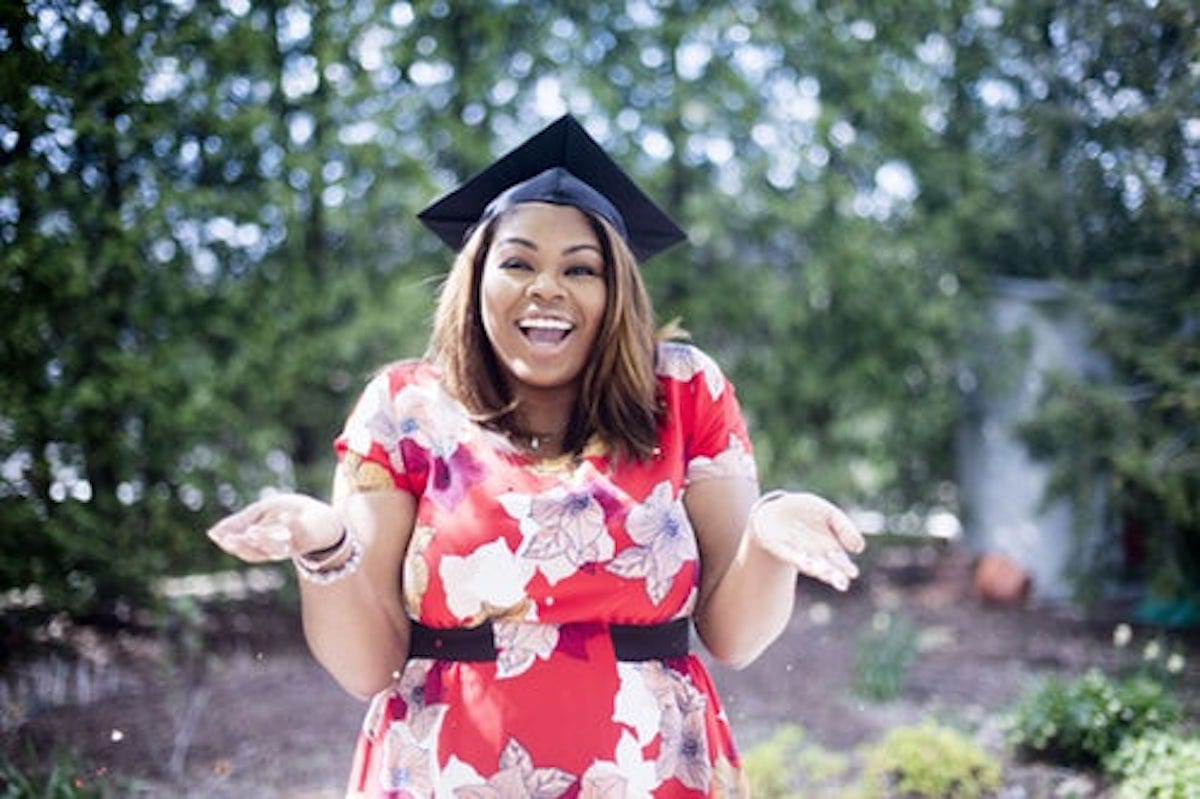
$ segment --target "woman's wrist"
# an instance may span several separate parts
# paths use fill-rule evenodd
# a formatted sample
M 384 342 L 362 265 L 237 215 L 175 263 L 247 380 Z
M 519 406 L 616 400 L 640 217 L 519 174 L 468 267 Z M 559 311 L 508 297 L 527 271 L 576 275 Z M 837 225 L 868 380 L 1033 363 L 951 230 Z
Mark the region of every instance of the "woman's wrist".
M 345 524 L 342 524 L 340 534 L 336 541 L 328 546 L 317 549 L 299 553 L 298 557 L 314 568 L 318 568 L 345 546 L 348 536 L 348 529 Z
M 319 584 L 327 584 L 335 582 L 356 572 L 360 564 L 363 553 L 362 544 L 347 525 L 343 524 L 341 535 L 335 543 L 327 547 L 294 556 L 293 561 L 301 578 Z
M 785 496 L 787 492 L 780 490 L 773 490 L 759 496 L 751 506 L 749 514 L 749 528 L 752 533 L 757 533 L 760 517 L 763 507 Z
M 764 540 L 770 537 L 772 526 L 766 507 L 787 496 L 789 492 L 782 490 L 773 490 L 763 494 L 751 505 L 743 545 L 747 550 L 746 554 L 757 559 L 766 558 L 771 562 L 786 566 L 794 572 L 795 566 L 780 558 Z M 765 512 L 768 518 L 764 518 Z

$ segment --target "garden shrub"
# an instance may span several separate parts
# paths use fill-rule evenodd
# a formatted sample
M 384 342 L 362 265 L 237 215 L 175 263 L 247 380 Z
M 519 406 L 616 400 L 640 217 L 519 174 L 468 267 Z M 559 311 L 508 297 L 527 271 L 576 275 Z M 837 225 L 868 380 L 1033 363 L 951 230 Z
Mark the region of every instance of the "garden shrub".
M 73 753 L 61 750 L 55 752 L 44 760 L 31 750 L 22 758 L 11 758 L 5 754 L 0 754 L 0 799 L 102 799 L 113 794 L 108 789 L 117 786 L 106 784 L 107 780 L 90 778 Z
M 1098 767 L 1128 738 L 1135 738 L 1143 733 L 1169 728 L 1180 716 L 1180 706 L 1157 680 L 1139 676 L 1116 681 L 1093 668 L 1084 675 L 1069 681 L 1052 679 L 1019 703 L 1014 713 L 1009 740 L 1023 755 L 1064 766 Z
M 1105 762 L 1106 771 L 1120 781 L 1116 799 L 1200 799 L 1200 738 L 1185 738 L 1175 732 L 1155 731 L 1136 738 L 1127 738 Z
M 857 651 L 853 689 L 856 694 L 868 699 L 881 702 L 893 700 L 900 695 L 910 666 L 917 652 L 917 631 L 911 621 L 903 616 L 880 613 L 874 619 L 870 630 L 860 638 Z
M 927 722 L 920 725 L 894 728 L 879 744 L 866 749 L 860 796 L 864 799 L 885 799 L 889 797 L 902 797 L 914 799 L 977 799 L 991 795 L 1000 787 L 1001 769 L 999 762 L 964 733 L 949 727 Z
M 743 757 L 743 764 L 750 789 L 750 795 L 756 799 L 789 799 L 798 795 L 816 798 L 824 795 L 833 796 L 838 794 L 821 792 L 834 790 L 837 780 L 849 769 L 847 758 L 805 741 L 805 734 L 802 728 L 791 724 L 779 727 L 771 737 L 749 749 Z

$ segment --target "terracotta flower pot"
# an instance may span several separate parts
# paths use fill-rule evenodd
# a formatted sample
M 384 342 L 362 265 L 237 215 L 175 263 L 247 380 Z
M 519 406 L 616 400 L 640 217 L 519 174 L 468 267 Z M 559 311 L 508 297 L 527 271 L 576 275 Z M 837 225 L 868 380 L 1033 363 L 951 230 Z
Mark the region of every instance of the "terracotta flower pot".
M 1027 571 L 1013 560 L 1000 553 L 987 553 L 981 557 L 976 567 L 974 579 L 974 590 L 977 597 L 985 602 L 1006 605 L 1016 605 L 1024 603 L 1030 594 L 1031 578 Z

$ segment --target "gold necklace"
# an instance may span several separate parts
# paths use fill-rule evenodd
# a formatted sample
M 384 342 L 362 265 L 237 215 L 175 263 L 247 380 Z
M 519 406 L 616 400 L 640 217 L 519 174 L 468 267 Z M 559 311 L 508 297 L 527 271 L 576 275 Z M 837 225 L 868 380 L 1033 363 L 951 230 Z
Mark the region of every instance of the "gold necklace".
M 562 433 L 555 433 L 551 434 L 531 434 L 529 437 L 529 446 L 532 451 L 539 451 L 542 441 L 552 442 L 562 437 Z

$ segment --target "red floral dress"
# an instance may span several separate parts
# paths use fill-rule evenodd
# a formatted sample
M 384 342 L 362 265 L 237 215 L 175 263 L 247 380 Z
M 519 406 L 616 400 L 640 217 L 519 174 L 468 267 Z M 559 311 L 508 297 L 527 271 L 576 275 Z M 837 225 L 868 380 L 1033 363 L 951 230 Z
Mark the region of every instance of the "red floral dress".
M 539 797 L 716 797 L 744 795 L 744 782 L 729 726 L 705 666 L 695 655 L 634 662 L 616 661 L 606 624 L 659 624 L 690 615 L 696 602 L 700 565 L 697 541 L 681 500 L 688 483 L 716 477 L 756 478 L 751 447 L 733 389 L 709 356 L 689 344 L 660 344 L 657 371 L 668 409 L 655 456 L 642 463 L 613 461 L 602 447 L 590 447 L 581 458 L 538 460 L 515 449 L 506 439 L 473 423 L 460 403 L 446 393 L 432 367 L 422 362 L 398 362 L 369 384 L 336 444 L 338 452 L 418 498 L 416 522 L 403 567 L 402 591 L 407 614 L 430 628 L 469 627 L 492 621 L 498 659 L 466 663 L 412 657 L 391 687 L 374 698 L 363 723 L 348 791 L 350 797 Z

